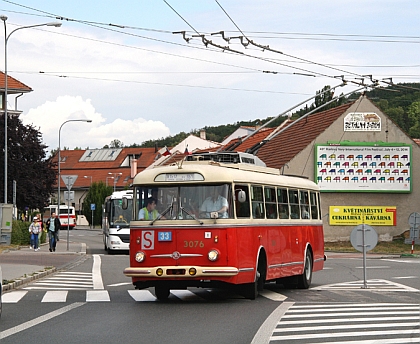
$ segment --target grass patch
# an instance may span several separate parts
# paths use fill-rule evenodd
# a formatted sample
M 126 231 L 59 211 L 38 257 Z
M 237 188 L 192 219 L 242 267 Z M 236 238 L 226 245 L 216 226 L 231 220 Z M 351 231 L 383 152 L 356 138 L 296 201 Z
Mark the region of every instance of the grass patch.
M 4 251 L 11 250 L 17 250 L 21 247 L 18 245 L 0 245 L 0 253 Z
M 399 238 L 391 241 L 383 242 L 379 242 L 373 250 L 368 251 L 368 253 L 373 253 L 396 254 L 411 254 L 411 244 L 404 244 L 404 238 Z M 344 242 L 327 242 L 324 244 L 325 248 L 325 251 L 344 252 L 350 253 L 351 252 L 360 252 L 354 249 L 350 241 Z M 415 244 L 414 249 L 414 253 L 419 255 L 420 251 L 420 246 Z

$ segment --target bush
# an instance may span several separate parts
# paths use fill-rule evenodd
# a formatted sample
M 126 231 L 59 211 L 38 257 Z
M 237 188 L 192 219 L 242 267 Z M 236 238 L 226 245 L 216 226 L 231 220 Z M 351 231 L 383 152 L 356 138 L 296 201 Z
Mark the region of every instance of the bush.
M 25 246 L 29 246 L 30 242 L 30 237 L 29 230 L 30 222 L 26 222 L 18 220 L 13 220 L 11 238 L 11 244 L 14 245 Z M 39 244 L 44 243 L 46 242 L 47 234 L 43 230 L 41 234 L 39 237 Z

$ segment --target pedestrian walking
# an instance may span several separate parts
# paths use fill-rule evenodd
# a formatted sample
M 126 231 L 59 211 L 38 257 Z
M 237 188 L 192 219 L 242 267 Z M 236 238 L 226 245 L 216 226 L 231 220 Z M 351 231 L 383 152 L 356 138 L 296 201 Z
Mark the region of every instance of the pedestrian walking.
M 46 228 L 48 232 L 49 244 L 49 251 L 51 252 L 55 252 L 56 248 L 56 244 L 58 240 L 58 231 L 61 225 L 59 218 L 56 215 L 56 213 L 52 213 L 50 218 L 46 221 Z
M 34 217 L 32 222 L 29 227 L 29 231 L 31 236 L 31 246 L 32 244 L 34 250 L 37 251 L 39 250 L 39 244 L 38 237 L 42 230 L 42 222 L 39 221 L 38 217 Z

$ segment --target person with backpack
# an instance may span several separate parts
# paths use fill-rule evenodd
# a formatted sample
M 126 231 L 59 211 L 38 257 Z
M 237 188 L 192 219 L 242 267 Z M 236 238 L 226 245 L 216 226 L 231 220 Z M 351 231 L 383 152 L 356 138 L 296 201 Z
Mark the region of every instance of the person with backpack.
M 52 252 L 56 250 L 56 244 L 58 240 L 58 231 L 60 228 L 61 224 L 59 219 L 56 215 L 56 213 L 52 213 L 50 218 L 46 221 L 46 228 L 48 232 L 49 242 L 49 251 Z
M 38 237 L 42 230 L 42 222 L 39 221 L 38 217 L 34 216 L 33 221 L 30 225 L 29 227 L 29 231 L 31 234 L 31 245 L 33 245 L 33 247 L 34 251 L 38 251 L 39 249 Z

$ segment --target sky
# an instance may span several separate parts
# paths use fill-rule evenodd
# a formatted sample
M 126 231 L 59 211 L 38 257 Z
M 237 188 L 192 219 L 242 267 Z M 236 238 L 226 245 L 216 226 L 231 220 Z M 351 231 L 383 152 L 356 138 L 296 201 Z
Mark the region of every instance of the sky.
M 201 128 L 277 116 L 313 96 L 326 85 L 334 87 L 346 80 L 348 85 L 337 88 L 336 94 L 347 93 L 359 88 L 358 83 L 372 84 L 369 75 L 384 87 L 391 77 L 394 83 L 420 82 L 420 2 L 415 0 L 328 1 L 298 0 L 293 1 L 217 0 L 110 0 L 72 1 L 28 0 L 0 1 L 0 15 L 7 15 L 7 73 L 34 90 L 16 99 L 23 123 L 32 125 L 42 133 L 42 141 L 50 150 L 59 147 L 90 149 L 101 148 L 116 139 L 127 145 L 162 138 L 182 132 L 188 133 Z M 46 26 L 14 30 L 23 26 L 42 24 L 61 21 L 61 28 Z M 15 96 L 8 96 L 9 110 L 15 107 Z M 65 121 L 74 119 L 90 119 L 91 123 Z M 4 71 L 4 54 L 0 54 L 0 69 Z M 0 51 L 4 52 L 4 34 L 2 30 Z

